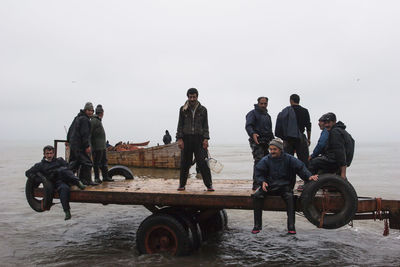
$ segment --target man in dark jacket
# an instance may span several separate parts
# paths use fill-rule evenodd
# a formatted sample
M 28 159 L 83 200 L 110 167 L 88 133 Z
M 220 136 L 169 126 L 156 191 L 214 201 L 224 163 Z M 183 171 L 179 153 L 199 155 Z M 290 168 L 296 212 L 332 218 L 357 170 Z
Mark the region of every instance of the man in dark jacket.
M 324 124 L 329 133 L 328 141 L 325 150 L 321 156 L 314 158 L 310 161 L 309 168 L 312 173 L 318 173 L 319 171 L 326 172 L 335 172 L 339 171 L 341 177 L 345 179 L 346 177 L 346 168 L 347 170 L 346 155 L 345 142 L 344 137 L 342 132 L 345 130 L 346 126 L 340 121 L 336 123 L 336 115 L 330 112 L 323 116 Z
M 262 228 L 262 211 L 265 195 L 281 195 L 287 206 L 287 226 L 289 234 L 296 234 L 295 225 L 295 212 L 293 192 L 293 188 L 296 181 L 296 174 L 306 181 L 319 179 L 317 175 L 312 175 L 303 162 L 286 153 L 283 152 L 283 141 L 279 138 L 275 138 L 270 142 L 269 151 L 269 155 L 265 156 L 256 166 L 256 177 L 257 181 L 261 187 L 252 195 L 254 199 L 254 227 L 252 231 L 253 235 L 259 233 Z
M 203 106 L 202 106 L 198 100 L 198 92 L 196 88 L 190 88 L 187 92 L 188 101 L 180 108 L 178 125 L 176 137 L 178 142 L 178 146 L 182 151 L 181 156 L 180 183 L 178 188 L 179 192 L 185 190 L 185 188 L 190 168 L 192 164 L 193 154 L 194 154 L 197 165 L 199 166 L 203 181 L 206 186 L 208 191 L 214 191 L 212 184 L 212 179 L 210 169 L 205 160 L 207 157 L 207 153 L 209 133 L 207 109 Z
M 170 136 L 168 129 L 167 131 L 166 129 L 165 134 L 163 137 L 163 142 L 166 146 L 166 144 L 170 144 L 172 140 L 171 134 Z
M 272 124 L 270 114 L 269 116 L 267 108 L 268 104 L 268 97 L 259 97 L 257 100 L 257 104 L 254 105 L 254 109 L 247 113 L 246 117 L 246 121 L 245 128 L 247 133 L 249 137 L 249 141 L 254 161 L 253 172 L 253 184 L 252 189 L 255 190 L 257 189 L 257 183 L 255 177 L 255 172 L 254 170 L 256 165 L 262 158 L 268 154 L 269 142 L 273 139 Z
M 310 117 L 309 113 L 307 109 L 299 105 L 300 99 L 299 95 L 293 93 L 290 97 L 290 105 L 281 111 L 278 115 L 276 123 L 275 134 L 278 138 L 279 137 L 284 140 L 285 148 L 285 152 L 286 152 L 292 155 L 296 152 L 297 157 L 307 166 L 308 164 L 309 152 L 308 148 L 310 144 L 311 134 L 311 126 Z M 307 138 L 304 133 L 305 129 L 307 133 Z
M 70 147 L 70 154 L 69 161 L 70 167 L 73 172 L 77 172 L 79 169 L 79 177 L 84 184 L 89 185 L 99 185 L 91 180 L 91 175 L 92 161 L 90 157 L 91 152 L 90 145 L 90 140 L 91 126 L 90 119 L 93 115 L 94 110 L 91 102 L 87 102 L 84 107 L 78 114 L 74 119 L 71 125 L 67 134 L 67 142 Z
M 97 105 L 94 115 L 91 120 L 91 148 L 93 160 L 93 167 L 95 178 L 95 182 L 99 184 L 103 182 L 100 180 L 99 169 L 101 170 L 102 174 L 103 181 L 110 182 L 115 181 L 108 176 L 108 170 L 106 150 L 106 136 L 102 121 L 104 114 L 104 110 L 102 105 Z
M 51 182 L 55 185 L 55 187 L 59 194 L 61 203 L 65 214 L 65 220 L 69 220 L 71 218 L 70 207 L 69 203 L 70 191 L 69 184 L 76 185 L 82 190 L 84 190 L 86 186 L 79 180 L 68 167 L 68 163 L 63 159 L 54 157 L 54 147 L 50 146 L 45 146 L 43 149 L 43 154 L 44 156 L 41 162 L 37 163 L 32 167 L 25 173 L 28 179 L 36 179 L 39 172 L 47 178 Z

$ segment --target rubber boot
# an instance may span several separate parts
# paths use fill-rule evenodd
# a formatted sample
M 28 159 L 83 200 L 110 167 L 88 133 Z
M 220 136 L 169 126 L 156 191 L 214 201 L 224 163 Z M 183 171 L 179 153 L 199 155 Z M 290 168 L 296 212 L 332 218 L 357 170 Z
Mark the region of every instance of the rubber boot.
M 253 202 L 254 204 L 254 227 L 252 231 L 253 234 L 256 234 L 260 232 L 262 228 L 262 207 L 264 200 L 263 198 L 254 198 Z
M 108 168 L 107 166 L 103 166 L 101 169 L 103 180 L 105 182 L 114 182 L 114 179 L 110 178 L 108 174 Z
M 81 181 L 78 181 L 77 185 L 79 189 L 80 188 L 82 190 L 84 190 L 86 188 L 86 184 L 85 186 Z
M 71 215 L 70 210 L 65 210 L 67 211 L 63 211 L 65 212 L 65 216 L 64 220 L 68 220 L 71 219 Z
M 98 183 L 92 181 L 91 178 L 91 167 L 83 165 L 84 166 L 81 166 L 80 172 L 79 176 L 82 181 L 85 185 L 98 185 Z M 86 180 L 86 184 L 85 182 Z
M 293 193 L 291 192 L 285 192 L 282 196 L 287 206 L 287 225 L 288 233 L 291 234 L 296 234 L 295 225 L 295 215 L 294 200 Z

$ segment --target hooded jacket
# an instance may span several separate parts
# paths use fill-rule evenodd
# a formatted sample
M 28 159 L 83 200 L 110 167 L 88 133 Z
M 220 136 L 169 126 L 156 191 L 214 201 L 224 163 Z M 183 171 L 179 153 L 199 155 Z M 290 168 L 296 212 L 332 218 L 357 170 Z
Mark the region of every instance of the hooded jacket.
M 102 150 L 106 149 L 106 136 L 104 128 L 102 123 L 102 119 L 96 115 L 94 115 L 90 121 L 91 125 L 91 144 L 92 150 L 96 151 L 97 150 Z
M 67 140 L 70 145 L 71 149 L 80 150 L 84 150 L 90 146 L 90 139 L 91 125 L 89 116 L 87 116 L 83 109 L 78 114 L 74 119 L 68 131 L 67 136 Z
M 254 104 L 254 109 L 247 113 L 246 118 L 246 122 L 245 127 L 246 131 L 250 138 L 252 138 L 254 133 L 258 134 L 261 140 L 265 138 L 266 142 L 270 141 L 274 136 L 272 130 L 272 124 L 270 115 L 269 115 L 267 110 L 264 110 L 259 107 L 258 104 Z
M 344 138 L 342 134 L 342 131 L 346 129 L 346 127 L 344 123 L 340 121 L 333 126 L 329 132 L 329 136 L 328 141 L 325 152 L 324 154 L 328 157 L 327 158 L 336 162 L 338 167 L 342 166 L 346 166 L 346 157 L 345 142 Z
M 207 113 L 207 109 L 198 102 L 193 111 L 192 109 L 191 109 L 187 100 L 185 104 L 180 108 L 178 124 L 176 138 L 178 139 L 183 138 L 184 135 L 199 135 L 206 139 L 210 139 L 209 134 L 208 117 Z
M 274 158 L 269 154 L 260 160 L 260 161 L 255 167 L 255 176 L 257 181 L 260 185 L 264 182 L 268 183 L 268 190 L 274 191 L 279 189 L 283 187 L 288 187 L 293 189 L 296 181 L 296 174 L 305 181 L 308 181 L 309 177 L 312 176 L 311 172 L 307 169 L 304 163 L 291 155 L 286 153 L 282 153 L 281 157 Z
M 58 176 L 58 172 L 59 168 L 64 167 L 68 167 L 68 163 L 62 158 L 58 158 L 53 158 L 53 160 L 49 162 L 44 158 L 38 163 L 37 163 L 32 167 L 28 170 L 27 170 L 25 174 L 28 178 L 32 178 L 35 177 L 38 172 L 42 173 L 45 177 L 49 179 L 54 181 Z

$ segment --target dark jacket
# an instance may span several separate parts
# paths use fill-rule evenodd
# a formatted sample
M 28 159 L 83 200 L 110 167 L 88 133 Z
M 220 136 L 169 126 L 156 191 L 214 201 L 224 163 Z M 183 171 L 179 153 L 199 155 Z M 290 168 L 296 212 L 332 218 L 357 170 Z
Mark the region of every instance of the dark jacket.
M 106 149 L 106 136 L 104 128 L 102 123 L 102 119 L 96 115 L 94 115 L 90 121 L 91 125 L 91 144 L 92 150 L 96 151 L 97 150 L 102 150 Z
M 294 138 L 300 138 L 301 134 L 298 128 L 296 114 L 292 106 L 289 106 L 285 108 L 278 114 L 276 122 L 275 131 L 275 135 L 280 138 L 286 141 L 289 137 Z
M 209 134 L 208 117 L 207 113 L 207 109 L 198 102 L 197 109 L 196 107 L 193 113 L 187 102 L 185 105 L 180 108 L 178 125 L 177 130 L 176 138 L 178 139 L 183 138 L 184 135 L 199 135 L 206 139 L 210 139 Z
M 245 128 L 250 138 L 253 138 L 253 134 L 255 133 L 259 135 L 259 140 L 264 140 L 268 142 L 273 139 L 272 125 L 271 118 L 267 111 L 268 110 L 263 110 L 259 108 L 258 104 L 254 104 L 254 109 L 247 113 L 246 117 L 246 121 Z
M 172 139 L 171 135 L 167 132 L 163 137 L 163 143 L 166 144 L 170 144 L 172 140 Z
M 71 149 L 80 150 L 84 150 L 90 146 L 90 136 L 91 128 L 90 119 L 82 109 L 74 119 L 71 125 L 67 134 L 67 140 L 71 147 Z
M 44 176 L 50 180 L 56 180 L 58 177 L 58 170 L 62 167 L 68 167 L 68 163 L 62 158 L 61 157 L 59 158 L 53 158 L 52 162 L 48 162 L 44 157 L 39 163 L 37 163 L 32 167 L 30 169 L 26 171 L 25 175 L 29 178 L 34 178 L 38 172 L 42 173 Z
M 328 141 L 324 155 L 325 154 L 328 158 L 328 159 L 332 160 L 336 162 L 338 167 L 345 166 L 346 166 L 346 157 L 345 142 L 344 138 L 342 134 L 342 130 L 346 129 L 346 127 L 343 122 L 339 121 L 333 126 L 329 132 L 329 136 Z
M 293 190 L 296 180 L 296 174 L 305 181 L 308 181 L 309 177 L 312 176 L 311 172 L 306 168 L 305 164 L 296 158 L 284 152 L 279 158 L 273 158 L 270 154 L 261 159 L 259 163 L 255 166 L 255 176 L 257 181 L 260 185 L 264 182 L 267 182 L 269 190 L 273 191 L 287 186 Z
M 307 131 L 311 132 L 311 124 L 310 117 L 309 113 L 307 109 L 299 105 L 293 105 L 292 107 L 296 115 L 298 130 L 299 128 L 300 133 L 304 133 L 305 129 L 307 129 Z

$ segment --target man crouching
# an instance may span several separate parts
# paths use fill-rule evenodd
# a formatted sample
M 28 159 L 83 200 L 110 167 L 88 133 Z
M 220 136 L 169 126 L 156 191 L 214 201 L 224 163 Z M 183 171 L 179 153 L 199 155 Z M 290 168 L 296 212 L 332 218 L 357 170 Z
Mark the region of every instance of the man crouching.
M 293 156 L 283 152 L 283 141 L 279 138 L 274 138 L 269 145 L 269 155 L 262 158 L 255 168 L 255 178 L 260 186 L 256 192 L 251 196 L 254 198 L 254 227 L 252 231 L 253 235 L 259 233 L 262 228 L 262 211 L 265 195 L 280 195 L 285 202 L 287 207 L 287 226 L 289 234 L 296 234 L 295 225 L 295 212 L 293 190 L 296 180 L 296 174 L 302 179 L 306 181 L 315 180 L 319 179 L 317 175 L 312 175 L 303 162 L 294 157 Z
M 61 203 L 65 214 L 65 220 L 69 220 L 71 217 L 69 201 L 70 197 L 70 191 L 69 184 L 76 185 L 82 190 L 86 188 L 86 187 L 73 173 L 68 167 L 68 163 L 62 158 L 54 158 L 54 150 L 55 150 L 53 146 L 48 145 L 43 148 L 43 152 L 44 156 L 41 162 L 37 163 L 32 167 L 25 173 L 28 179 L 34 179 L 37 177 L 37 173 L 39 172 L 52 182 L 59 194 Z

